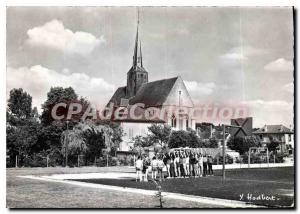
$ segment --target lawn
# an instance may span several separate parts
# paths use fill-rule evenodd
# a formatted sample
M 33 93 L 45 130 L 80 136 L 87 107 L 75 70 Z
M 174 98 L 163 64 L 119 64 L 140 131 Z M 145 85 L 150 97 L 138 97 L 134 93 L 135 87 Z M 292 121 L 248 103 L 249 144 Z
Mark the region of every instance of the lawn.
M 162 191 L 192 195 L 234 200 L 240 200 L 259 205 L 262 205 L 270 207 L 289 207 L 293 206 L 294 198 L 294 169 L 291 167 L 286 167 L 282 168 L 272 168 L 250 169 L 244 169 L 226 170 L 226 181 L 223 183 L 221 171 L 216 171 L 214 176 L 199 178 L 185 178 L 167 179 L 161 183 Z M 76 180 L 78 181 L 101 184 L 125 187 L 153 190 L 156 188 L 154 182 L 145 182 L 141 183 L 131 179 L 124 180 L 108 179 L 90 179 L 88 180 Z M 270 197 L 269 200 L 260 198 L 254 199 L 253 197 L 263 196 L 262 195 Z
M 6 193 L 6 206 L 10 208 L 156 208 L 160 205 L 156 197 L 143 195 L 132 193 L 127 193 L 102 189 L 87 188 L 68 184 L 43 181 L 41 181 L 17 177 L 21 175 L 33 175 L 38 176 L 56 174 L 87 173 L 98 172 L 96 173 L 117 172 L 123 173 L 126 172 L 133 172 L 133 169 L 126 167 L 99 167 L 71 168 L 64 168 L 58 167 L 56 168 L 20 168 L 16 169 L 12 168 L 7 170 L 6 178 L 7 182 Z M 189 202 L 180 200 L 166 199 L 164 205 L 165 208 L 216 208 L 216 205 L 205 204 L 196 202 Z

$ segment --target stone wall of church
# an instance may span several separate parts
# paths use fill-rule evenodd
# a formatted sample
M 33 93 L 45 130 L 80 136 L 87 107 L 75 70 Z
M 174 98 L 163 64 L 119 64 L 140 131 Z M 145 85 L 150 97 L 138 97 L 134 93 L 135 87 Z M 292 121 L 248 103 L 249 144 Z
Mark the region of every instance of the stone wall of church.
M 165 105 L 177 106 L 192 107 L 194 106 L 191 98 L 183 81 L 180 76 L 176 81 L 167 99 L 164 104 Z

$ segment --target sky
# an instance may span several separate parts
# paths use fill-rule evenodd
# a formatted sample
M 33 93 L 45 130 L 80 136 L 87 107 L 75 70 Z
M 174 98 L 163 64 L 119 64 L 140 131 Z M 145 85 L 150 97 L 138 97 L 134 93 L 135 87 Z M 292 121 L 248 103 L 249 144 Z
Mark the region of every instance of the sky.
M 185 83 L 193 100 L 196 105 L 213 103 L 221 106 L 247 105 L 255 127 L 260 127 L 266 124 L 283 124 L 288 127 L 293 126 L 293 107 L 294 103 L 293 64 L 294 53 L 293 48 L 293 11 L 291 7 L 141 7 L 140 12 L 140 25 L 139 29 L 142 46 L 144 68 L 148 71 L 149 81 L 181 76 Z M 137 21 L 137 9 L 133 7 L 7 7 L 7 97 L 12 88 L 22 88 L 33 97 L 33 105 L 41 109 L 41 104 L 45 101 L 51 86 L 73 87 L 78 95 L 85 97 L 98 106 L 104 106 L 118 87 L 126 85 L 126 74 L 131 67 Z

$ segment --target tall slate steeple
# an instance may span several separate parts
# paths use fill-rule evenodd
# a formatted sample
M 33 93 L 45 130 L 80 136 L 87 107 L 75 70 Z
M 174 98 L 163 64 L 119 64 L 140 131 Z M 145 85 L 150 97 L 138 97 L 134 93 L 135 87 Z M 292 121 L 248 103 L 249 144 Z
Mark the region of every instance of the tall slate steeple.
M 144 69 L 143 65 L 142 54 L 141 40 L 139 38 L 139 12 L 138 10 L 137 17 L 137 28 L 135 42 L 133 60 L 133 64 L 131 68 L 128 72 L 127 74 L 127 78 L 126 97 L 129 98 L 135 96 L 141 85 L 148 82 L 148 72 Z

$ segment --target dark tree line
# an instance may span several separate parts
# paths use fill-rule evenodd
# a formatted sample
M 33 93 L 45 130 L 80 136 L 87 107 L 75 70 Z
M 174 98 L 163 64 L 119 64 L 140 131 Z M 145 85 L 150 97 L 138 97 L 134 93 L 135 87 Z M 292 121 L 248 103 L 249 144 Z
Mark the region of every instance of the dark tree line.
M 117 147 L 121 141 L 123 130 L 116 124 L 111 123 L 101 124 L 98 122 L 85 123 L 76 118 L 72 118 L 70 121 L 64 120 L 57 121 L 52 118 L 51 111 L 54 105 L 58 103 L 66 103 L 67 107 L 63 109 L 58 109 L 58 114 L 66 115 L 70 103 L 78 102 L 83 105 L 82 113 L 89 104 L 89 101 L 84 98 L 78 96 L 71 86 L 67 88 L 59 87 L 52 87 L 48 93 L 47 98 L 42 105 L 42 111 L 40 116 L 36 107 L 32 107 L 32 97 L 21 88 L 11 90 L 7 105 L 7 113 L 6 111 L 7 121 L 6 129 L 7 135 L 7 158 L 8 156 L 7 166 L 15 166 L 15 157 L 18 156 L 18 166 L 41 166 L 45 161 L 46 155 L 51 156 L 51 165 L 63 165 L 64 161 L 63 143 L 61 138 L 63 133 L 68 130 L 73 132 L 85 126 L 84 131 L 80 132 L 80 138 L 83 139 L 87 149 L 79 153 L 87 156 L 92 156 L 99 157 L 102 149 L 106 147 L 103 137 L 103 132 L 96 127 L 109 127 L 111 138 L 110 146 Z M 80 119 L 81 113 L 76 116 Z M 70 153 L 71 156 L 76 153 Z M 75 148 L 70 148 L 71 151 Z

